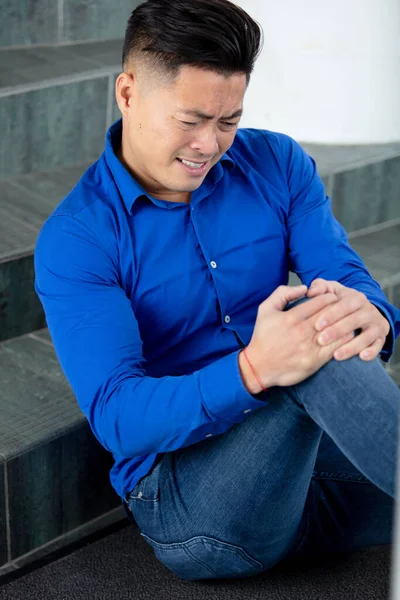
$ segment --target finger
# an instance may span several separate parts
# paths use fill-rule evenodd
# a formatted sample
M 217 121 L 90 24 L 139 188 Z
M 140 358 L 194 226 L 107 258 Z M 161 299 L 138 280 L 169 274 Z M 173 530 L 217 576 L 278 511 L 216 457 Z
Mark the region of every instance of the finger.
M 320 284 L 315 285 L 311 288 L 308 289 L 307 293 L 307 297 L 311 298 L 324 293 L 328 292 L 328 288 L 327 284 L 320 283 Z
M 318 317 L 315 324 L 315 328 L 319 331 L 331 325 L 362 308 L 366 301 L 366 299 L 364 295 L 360 293 L 351 291 L 353 292 L 347 294 L 340 298 L 336 304 L 331 306 Z
M 370 323 L 370 311 L 366 308 L 357 311 L 338 321 L 333 325 L 325 328 L 319 335 L 317 339 L 318 343 L 322 345 L 328 344 L 339 339 L 345 335 L 357 329 L 363 328 Z M 378 329 L 376 329 L 376 334 L 378 333 Z
M 377 357 L 380 353 L 383 347 L 385 342 L 382 338 L 378 338 L 373 344 L 361 352 L 359 356 L 362 360 L 367 361 L 372 360 Z
M 323 278 L 315 278 L 311 283 L 309 287 L 311 289 L 316 286 L 322 285 L 326 285 L 331 282 L 326 280 Z
M 329 358 L 329 359 L 334 357 L 334 352 L 339 349 L 339 348 L 344 346 L 354 338 L 355 336 L 354 332 L 351 332 L 345 336 L 329 345 L 321 348 L 321 353 Z
M 309 300 L 290 309 L 289 314 L 293 315 L 294 318 L 300 320 L 306 320 L 315 315 L 330 304 L 338 302 L 337 296 L 332 293 L 327 293 L 318 296 Z
M 292 301 L 300 298 L 305 295 L 307 288 L 305 285 L 293 286 L 285 286 L 281 285 L 259 306 L 263 306 L 265 308 L 273 308 L 277 310 L 282 311 L 288 303 Z
M 367 329 L 362 332 L 358 335 L 354 337 L 354 339 L 346 344 L 335 350 L 333 357 L 338 361 L 342 360 L 346 360 L 354 356 L 358 355 L 369 347 L 376 342 L 376 335 L 373 330 Z
M 342 294 L 342 290 L 347 289 L 342 284 L 336 281 L 332 280 L 327 280 L 320 278 L 314 280 L 311 284 L 307 294 L 308 297 L 313 297 L 315 294 L 331 292 L 332 293 L 336 293 L 340 298 Z

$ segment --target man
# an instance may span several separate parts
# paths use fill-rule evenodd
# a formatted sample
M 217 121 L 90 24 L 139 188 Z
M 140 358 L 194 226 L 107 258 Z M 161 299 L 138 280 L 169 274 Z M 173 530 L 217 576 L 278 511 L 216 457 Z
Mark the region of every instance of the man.
M 264 130 L 238 129 L 246 89 L 260 48 L 261 28 L 241 9 L 226 0 L 150 0 L 134 10 L 127 27 L 123 53 L 123 70 L 116 82 L 116 97 L 123 117 L 108 130 L 105 151 L 42 227 L 35 252 L 36 282 L 58 358 L 97 439 L 116 457 L 110 481 L 161 563 L 183 579 L 242 577 L 265 571 L 287 557 L 348 550 L 391 541 L 397 431 L 400 394 L 378 359 L 389 360 L 400 324 L 400 311 L 391 305 L 347 242 L 346 234 L 334 218 L 313 160 L 287 135 Z M 300 275 L 303 286 L 287 287 L 289 269 Z

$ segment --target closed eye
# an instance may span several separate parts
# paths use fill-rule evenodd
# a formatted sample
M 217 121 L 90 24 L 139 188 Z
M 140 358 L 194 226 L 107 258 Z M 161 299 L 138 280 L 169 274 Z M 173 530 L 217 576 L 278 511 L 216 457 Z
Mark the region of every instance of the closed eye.
M 226 126 L 233 127 L 235 127 L 237 124 L 238 126 L 238 123 L 226 122 L 222 122 L 220 123 Z M 193 126 L 199 124 L 195 122 L 190 122 L 180 121 L 184 124 L 189 126 Z

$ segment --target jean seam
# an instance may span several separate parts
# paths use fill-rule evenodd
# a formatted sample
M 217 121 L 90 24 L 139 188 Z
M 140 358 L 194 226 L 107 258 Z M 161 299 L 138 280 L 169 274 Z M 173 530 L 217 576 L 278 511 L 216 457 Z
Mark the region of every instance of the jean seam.
M 296 554 L 302 547 L 304 544 L 307 538 L 307 536 L 309 532 L 311 523 L 311 511 L 308 507 L 306 502 L 305 508 L 306 514 L 306 523 L 305 528 L 303 534 L 301 538 L 294 549 L 290 552 L 290 555 Z
M 312 477 L 313 479 L 324 480 L 330 480 L 359 483 L 370 484 L 372 483 L 366 477 L 362 475 L 352 474 L 341 472 L 316 471 L 315 471 L 314 470 Z
M 213 568 L 194 555 L 191 548 L 197 544 L 204 543 L 204 540 L 208 540 L 213 544 L 218 545 L 227 551 L 238 554 L 244 562 L 251 567 L 256 568 L 262 572 L 264 564 L 249 554 L 242 546 L 223 541 L 207 536 L 201 535 L 192 537 L 186 540 L 178 542 L 158 542 L 143 532 L 139 533 L 144 539 L 148 540 L 150 544 L 157 548 L 166 550 L 181 549 L 196 562 L 201 565 L 214 575 L 217 575 Z
M 213 575 L 217 575 L 217 573 L 210 566 L 205 563 L 200 559 L 199 559 L 191 552 L 190 548 L 187 547 L 183 545 L 182 547 L 185 553 L 189 556 L 196 562 L 202 566 L 210 573 Z

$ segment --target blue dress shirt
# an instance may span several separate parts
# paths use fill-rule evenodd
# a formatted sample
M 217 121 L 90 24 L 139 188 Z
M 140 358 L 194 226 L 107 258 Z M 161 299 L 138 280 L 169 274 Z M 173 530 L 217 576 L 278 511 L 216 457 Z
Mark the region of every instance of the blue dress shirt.
M 104 152 L 42 226 L 35 250 L 36 290 L 43 305 L 57 356 L 82 410 L 99 442 L 115 456 L 110 482 L 122 498 L 148 473 L 158 454 L 172 451 L 223 433 L 268 402 L 268 392 L 261 398 L 250 395 L 242 383 L 238 365 L 238 352 L 251 338 L 259 305 L 280 285 L 287 285 L 289 271 L 295 272 L 307 286 L 318 276 L 360 290 L 384 313 L 392 328 L 381 357 L 388 361 L 400 326 L 400 311 L 391 305 L 347 240 L 346 233 L 331 213 L 331 206 L 313 160 L 290 136 L 266 130 L 239 128 L 232 145 L 193 193 L 190 204 L 155 199 L 128 173 L 115 154 L 121 143 L 122 121 L 118 121 L 109 128 Z

